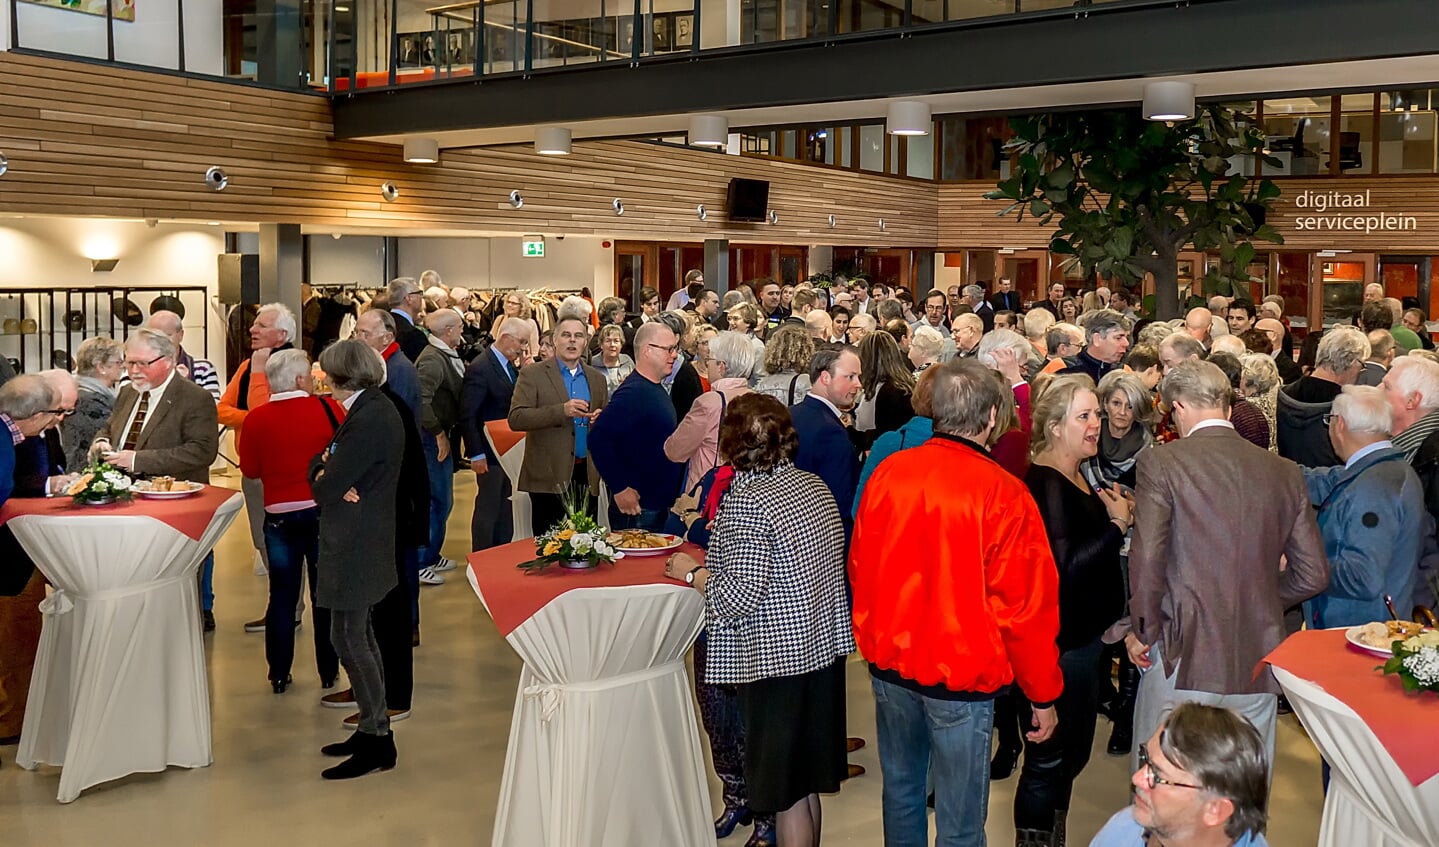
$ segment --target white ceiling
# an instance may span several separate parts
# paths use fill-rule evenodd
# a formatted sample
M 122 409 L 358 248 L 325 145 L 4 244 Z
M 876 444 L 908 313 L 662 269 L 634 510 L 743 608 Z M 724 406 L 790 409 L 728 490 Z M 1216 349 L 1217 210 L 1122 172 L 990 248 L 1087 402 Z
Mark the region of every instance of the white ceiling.
M 1138 103 L 1146 79 L 1132 78 L 1106 81 L 967 92 L 944 93 L 896 98 L 722 111 L 732 128 L 883 119 L 889 99 L 919 100 L 930 104 L 935 114 L 1030 111 L 1089 104 Z M 1439 81 L 1439 54 L 1427 56 L 1220 72 L 1159 79 L 1182 79 L 1196 83 L 1200 99 L 1273 93 L 1395 86 L 1411 87 Z M 569 126 L 575 138 L 649 137 L 685 132 L 688 115 L 668 114 L 579 122 Z M 533 142 L 534 126 L 511 126 L 429 133 L 444 148 L 487 146 Z M 384 135 L 363 139 L 383 143 L 402 144 L 405 135 Z

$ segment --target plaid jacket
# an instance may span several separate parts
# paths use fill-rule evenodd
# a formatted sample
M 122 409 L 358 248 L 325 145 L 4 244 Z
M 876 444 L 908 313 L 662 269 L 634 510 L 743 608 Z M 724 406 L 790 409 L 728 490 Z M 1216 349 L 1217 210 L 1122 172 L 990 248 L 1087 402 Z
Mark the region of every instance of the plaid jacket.
M 770 678 L 799 675 L 820 669 L 856 649 L 844 586 L 845 553 L 843 528 L 836 503 L 822 479 L 786 463 L 769 472 L 737 473 L 719 508 L 705 562 L 710 572 L 705 595 L 709 653 L 705 682 L 713 684 L 740 684 Z

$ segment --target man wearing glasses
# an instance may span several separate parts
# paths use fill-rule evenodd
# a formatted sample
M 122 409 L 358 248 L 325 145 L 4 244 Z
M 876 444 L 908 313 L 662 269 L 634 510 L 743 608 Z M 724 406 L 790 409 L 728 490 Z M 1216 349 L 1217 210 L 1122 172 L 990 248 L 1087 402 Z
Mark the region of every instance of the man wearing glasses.
M 1268 768 L 1263 739 L 1253 726 L 1231 710 L 1188 702 L 1174 709 L 1153 736 L 1138 747 L 1140 764 L 1130 780 L 1134 790 L 1133 804 L 1114 815 L 1091 843 L 1090 847 L 1207 847 L 1213 845 L 1240 847 L 1266 847 L 1264 832 L 1267 818 Z
M 414 278 L 401 277 L 391 280 L 388 289 L 390 309 L 394 316 L 396 325 L 395 338 L 401 350 L 411 361 L 415 362 L 428 345 L 426 333 L 419 327 L 419 322 L 424 313 L 424 298 L 419 284 Z

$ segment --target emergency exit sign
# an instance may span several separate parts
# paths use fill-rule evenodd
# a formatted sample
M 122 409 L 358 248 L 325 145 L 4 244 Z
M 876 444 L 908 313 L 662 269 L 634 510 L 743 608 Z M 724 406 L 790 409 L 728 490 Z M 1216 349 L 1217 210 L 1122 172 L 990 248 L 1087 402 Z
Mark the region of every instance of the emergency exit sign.
M 522 240 L 522 256 L 528 258 L 543 258 L 545 255 L 545 241 L 543 236 L 524 236 Z

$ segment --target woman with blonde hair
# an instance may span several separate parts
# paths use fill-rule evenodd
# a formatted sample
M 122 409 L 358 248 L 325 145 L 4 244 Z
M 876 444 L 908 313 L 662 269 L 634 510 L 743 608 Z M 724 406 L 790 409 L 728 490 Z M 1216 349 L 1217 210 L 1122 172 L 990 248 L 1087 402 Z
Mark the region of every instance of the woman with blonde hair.
M 528 320 L 533 320 L 531 307 L 527 297 L 521 291 L 511 291 L 504 296 L 502 314 L 496 318 L 490 329 L 491 338 L 498 338 L 500 329 L 506 320 L 517 318 Z
M 815 349 L 813 340 L 802 326 L 790 324 L 778 327 L 765 345 L 763 371 L 766 375 L 754 384 L 754 391 L 773 397 L 790 406 L 802 401 L 808 392 L 810 385 L 808 371 Z
M 729 330 L 748 336 L 756 347 L 757 357 L 764 358 L 764 346 L 763 335 L 765 319 L 763 314 L 759 307 L 751 303 L 744 302 L 732 307 L 726 312 Z
M 623 328 L 616 324 L 605 324 L 597 334 L 600 350 L 591 358 L 591 365 L 604 373 L 608 389 L 612 394 L 634 370 L 634 362 L 631 357 L 621 352 L 625 340 Z
M 1088 762 L 1096 726 L 1100 687 L 1104 674 L 1102 634 L 1123 615 L 1126 592 L 1120 564 L 1120 551 L 1133 517 L 1133 502 L 1114 487 L 1095 488 L 1086 479 L 1080 467 L 1096 455 L 1104 422 L 1094 383 L 1085 374 L 1057 376 L 1035 401 L 1032 435 L 1033 459 L 1025 480 L 1039 508 L 1059 576 L 1060 628 L 1057 640 L 1065 688 L 1057 703 L 1058 727 L 1052 736 L 1044 742 L 1025 741 L 1025 754 L 1014 802 L 1014 822 L 1019 844 L 1051 844 L 1064 831 L 1074 781 Z
M 865 336 L 858 346 L 861 369 L 862 395 L 855 412 L 855 428 L 860 434 L 863 447 L 867 449 L 877 437 L 885 433 L 895 431 L 914 416 L 911 398 L 916 384 L 916 380 L 907 360 L 892 336 L 884 332 L 874 332 Z
M 1282 381 L 1273 356 L 1261 353 L 1249 353 L 1240 357 L 1241 371 L 1239 394 L 1262 413 L 1267 424 L 1269 435 L 1269 451 L 1277 453 L 1277 399 Z
M 916 378 L 923 372 L 937 362 L 944 346 L 945 336 L 938 330 L 929 326 L 921 326 L 913 332 L 908 353 L 909 362 L 913 365 Z

